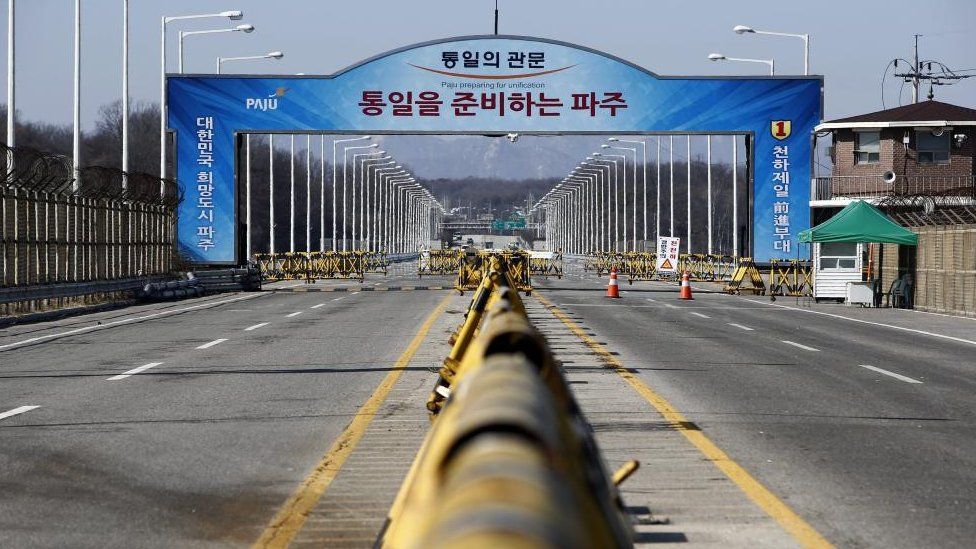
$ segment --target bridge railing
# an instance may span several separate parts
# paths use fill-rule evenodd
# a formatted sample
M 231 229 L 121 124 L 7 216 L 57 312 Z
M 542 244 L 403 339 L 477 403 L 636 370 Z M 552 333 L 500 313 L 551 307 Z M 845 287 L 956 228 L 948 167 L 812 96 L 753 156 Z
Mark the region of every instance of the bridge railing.
M 390 548 L 445 546 L 477 546 L 626 547 L 632 545 L 632 532 L 613 479 L 602 464 L 593 436 L 544 337 L 530 324 L 506 258 L 496 254 L 490 258 L 461 327 L 453 336 L 453 347 L 427 406 L 436 418 L 390 511 L 388 524 L 377 545 Z M 632 461 L 626 472 L 636 469 Z

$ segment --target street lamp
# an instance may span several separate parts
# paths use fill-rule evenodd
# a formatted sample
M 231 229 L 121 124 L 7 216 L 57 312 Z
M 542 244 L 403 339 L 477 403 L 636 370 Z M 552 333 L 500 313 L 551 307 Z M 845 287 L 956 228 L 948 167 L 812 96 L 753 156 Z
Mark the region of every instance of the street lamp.
M 647 234 L 647 160 L 646 141 L 642 140 L 624 140 L 614 137 L 610 137 L 607 141 L 612 142 L 640 144 L 642 148 L 642 164 L 643 200 L 643 238 L 646 246 Z M 635 175 L 635 184 L 636 182 L 636 173 Z M 636 231 L 634 237 L 636 240 Z M 635 209 L 636 207 L 636 199 L 635 201 Z
M 259 60 L 264 59 L 274 59 L 278 60 L 282 59 L 284 55 L 283 52 L 277 51 L 273 51 L 263 55 L 228 57 L 217 57 L 217 74 L 221 74 L 222 70 L 222 64 L 229 61 Z
M 343 221 L 342 225 L 343 247 L 343 252 L 347 251 L 347 196 L 348 190 L 347 179 L 348 171 L 346 158 L 346 153 L 351 150 L 378 148 L 378 143 L 371 143 L 373 144 L 362 146 L 352 146 L 343 148 L 343 190 L 342 195 L 343 199 L 342 204 L 342 211 Z
M 333 140 L 333 160 L 332 165 L 333 169 L 332 186 L 332 219 L 333 223 L 332 240 L 332 251 L 337 251 L 337 219 L 336 215 L 337 203 L 336 189 L 338 173 L 337 154 L 337 147 L 339 143 L 343 143 L 370 140 L 372 136 L 363 136 L 354 138 Z M 322 218 L 322 234 L 324 235 L 324 209 L 323 207 Z M 322 238 L 322 246 L 324 249 L 324 236 Z
M 637 147 L 615 147 L 608 145 L 602 145 L 602 148 L 630 151 L 634 156 L 634 167 L 633 180 L 632 223 L 632 251 L 637 251 L 637 151 Z M 644 188 L 644 220 L 645 224 L 644 231 L 646 236 L 646 166 L 643 173 Z M 625 187 L 624 214 L 626 219 L 626 189 Z M 621 142 L 616 138 L 609 138 L 608 141 L 615 142 Z M 643 143 L 635 141 L 623 141 L 631 143 Z M 644 151 L 644 160 L 646 165 L 646 151 Z M 625 176 L 625 185 L 626 183 L 626 174 Z
M 736 25 L 732 30 L 737 34 L 758 34 L 778 36 L 784 36 L 798 38 L 802 39 L 804 43 L 804 75 L 809 75 L 809 34 L 788 33 L 780 32 L 757 30 L 744 25 Z
M 178 71 L 181 75 L 184 71 L 183 69 L 184 63 L 184 40 L 186 36 L 209 34 L 214 34 L 230 32 L 239 32 L 250 33 L 255 30 L 254 26 L 249 24 L 242 24 L 232 28 L 189 31 L 180 31 L 178 43 Z
M 167 124 L 166 93 L 166 25 L 172 21 L 193 19 L 226 17 L 231 20 L 240 20 L 243 16 L 243 12 L 239 10 L 232 10 L 211 14 L 172 16 L 161 16 L 161 47 L 160 51 L 161 59 L 160 88 L 160 176 L 161 180 L 165 179 L 167 174 L 166 158 Z M 164 182 L 161 181 L 161 196 L 165 191 Z
M 775 75 L 775 63 L 774 59 L 767 59 L 735 58 L 716 53 L 712 53 L 708 55 L 708 59 L 714 61 L 734 61 L 743 62 L 762 63 L 768 65 L 770 69 L 770 75 Z

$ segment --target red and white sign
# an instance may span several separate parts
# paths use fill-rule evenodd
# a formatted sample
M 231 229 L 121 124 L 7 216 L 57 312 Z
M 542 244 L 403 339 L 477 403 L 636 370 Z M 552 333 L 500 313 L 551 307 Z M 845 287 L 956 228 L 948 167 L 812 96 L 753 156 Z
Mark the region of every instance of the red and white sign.
M 678 268 L 678 264 L 680 245 L 680 238 L 676 237 L 658 237 L 656 260 L 656 271 L 659 273 L 676 273 Z

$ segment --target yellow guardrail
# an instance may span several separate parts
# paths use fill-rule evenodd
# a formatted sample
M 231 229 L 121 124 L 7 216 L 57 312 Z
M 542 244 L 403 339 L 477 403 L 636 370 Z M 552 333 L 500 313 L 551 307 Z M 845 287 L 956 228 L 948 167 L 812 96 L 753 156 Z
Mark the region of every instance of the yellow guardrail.
M 433 547 L 481 548 L 512 547 L 631 547 L 632 531 L 613 479 L 623 480 L 638 465 L 633 461 L 612 477 L 604 468 L 591 433 L 543 336 L 530 323 L 511 274 L 510 258 L 497 253 L 489 258 L 462 325 L 452 338 L 453 346 L 434 391 L 427 407 L 435 414 L 431 428 L 395 500 L 377 546 L 391 549 Z
M 272 281 L 301 279 L 310 281 L 316 279 L 349 278 L 363 280 L 366 273 L 379 273 L 386 274 L 389 261 L 385 253 L 361 251 L 329 252 L 287 252 L 271 254 L 254 254 L 253 258 L 264 280 Z
M 418 276 L 429 275 L 452 275 L 457 274 L 461 264 L 463 253 L 461 250 L 451 249 L 434 249 L 426 252 L 421 252 L 418 261 Z

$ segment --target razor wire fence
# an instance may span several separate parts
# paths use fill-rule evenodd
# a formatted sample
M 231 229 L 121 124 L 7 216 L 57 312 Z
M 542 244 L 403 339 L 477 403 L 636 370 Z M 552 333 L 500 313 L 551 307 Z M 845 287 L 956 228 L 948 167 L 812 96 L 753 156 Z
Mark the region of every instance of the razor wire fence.
M 0 287 L 32 286 L 41 284 L 101 281 L 169 273 L 174 265 L 174 248 L 177 205 L 181 198 L 174 182 L 143 173 L 125 173 L 117 169 L 101 167 L 84 167 L 76 181 L 70 159 L 64 156 L 21 147 L 13 148 L 0 144 L 0 258 Z

